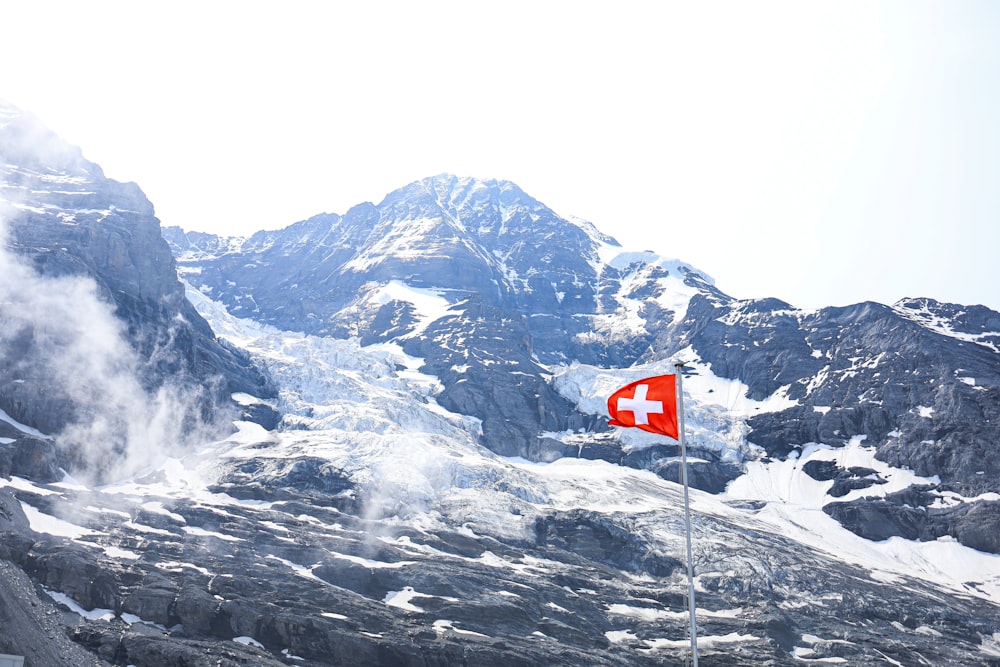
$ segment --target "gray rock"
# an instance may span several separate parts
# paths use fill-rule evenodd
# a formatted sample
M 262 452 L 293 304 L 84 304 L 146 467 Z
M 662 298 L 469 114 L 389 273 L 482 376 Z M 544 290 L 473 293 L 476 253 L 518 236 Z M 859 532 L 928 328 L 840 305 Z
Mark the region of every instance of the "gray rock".
M 62 468 L 66 463 L 61 457 L 53 441 L 20 434 L 12 443 L 0 444 L 0 476 L 7 477 L 14 475 L 44 483 L 59 481 L 65 476 Z
M 78 276 L 94 281 L 99 298 L 112 305 L 124 325 L 129 341 L 144 361 L 142 381 L 150 388 L 160 387 L 169 377 L 209 389 L 206 399 L 222 405 L 230 392 L 243 391 L 260 396 L 273 395 L 273 387 L 247 357 L 219 343 L 207 323 L 186 300 L 169 247 L 163 239 L 152 206 L 135 183 L 119 183 L 105 177 L 100 167 L 84 159 L 78 148 L 67 145 L 28 114 L 18 114 L 0 129 L 0 161 L 5 185 L 27 193 L 24 207 L 5 212 L 9 248 L 41 275 L 51 278 Z M 20 422 L 54 434 L 76 418 L 74 404 L 52 379 L 44 351 L 30 329 L 8 333 L 12 343 L 0 351 L 0 366 L 11 369 L 0 381 L 0 407 Z

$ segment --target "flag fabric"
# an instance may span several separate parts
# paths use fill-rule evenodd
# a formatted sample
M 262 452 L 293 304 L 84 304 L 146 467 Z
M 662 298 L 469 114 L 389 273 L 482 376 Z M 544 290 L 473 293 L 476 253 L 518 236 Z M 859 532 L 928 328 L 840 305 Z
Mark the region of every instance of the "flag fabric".
M 608 401 L 608 410 L 611 417 L 608 425 L 626 427 L 632 427 L 678 439 L 678 425 L 675 375 L 661 375 L 638 380 L 619 389 L 611 395 Z

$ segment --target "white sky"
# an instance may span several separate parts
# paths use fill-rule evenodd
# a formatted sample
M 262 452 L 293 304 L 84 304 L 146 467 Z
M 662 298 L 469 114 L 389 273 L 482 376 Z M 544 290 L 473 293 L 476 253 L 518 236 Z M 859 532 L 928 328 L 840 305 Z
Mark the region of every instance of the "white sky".
M 652 250 L 688 261 L 713 276 L 722 290 L 739 298 L 776 296 L 804 308 L 916 296 L 1000 306 L 1000 2 L 942 2 L 602 2 L 548 0 L 364 2 L 58 2 L 13 0 L 0 5 L 0 97 L 34 113 L 118 181 L 137 181 L 150 198 L 163 224 L 230 235 L 279 228 L 323 211 L 340 213 L 418 179 L 444 172 L 513 181 L 561 214 L 585 217 L 629 247 Z

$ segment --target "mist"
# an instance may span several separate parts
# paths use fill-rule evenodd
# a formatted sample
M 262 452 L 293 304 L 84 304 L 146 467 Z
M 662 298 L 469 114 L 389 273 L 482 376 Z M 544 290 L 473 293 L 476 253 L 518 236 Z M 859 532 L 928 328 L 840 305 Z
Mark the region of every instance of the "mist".
M 0 215 L 0 362 L 0 386 L 20 385 L 29 397 L 41 397 L 47 423 L 61 425 L 57 432 L 50 433 L 69 466 L 68 474 L 85 483 L 96 484 L 127 478 L 168 457 L 181 455 L 192 446 L 211 439 L 219 428 L 201 413 L 210 390 L 185 377 L 172 377 L 153 389 L 143 385 L 144 370 L 172 352 L 163 345 L 145 359 L 130 345 L 124 323 L 115 316 L 113 305 L 101 299 L 98 284 L 87 276 L 44 276 L 8 249 L 5 221 Z

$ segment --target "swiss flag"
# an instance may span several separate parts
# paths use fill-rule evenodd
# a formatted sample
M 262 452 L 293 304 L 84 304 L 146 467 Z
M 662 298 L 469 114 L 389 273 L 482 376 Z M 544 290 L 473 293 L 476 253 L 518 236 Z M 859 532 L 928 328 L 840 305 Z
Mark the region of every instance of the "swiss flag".
M 634 427 L 650 432 L 664 435 L 677 439 L 678 433 L 676 391 L 676 375 L 662 375 L 642 379 L 627 385 L 613 393 L 608 400 L 608 410 L 611 417 L 610 426 Z

